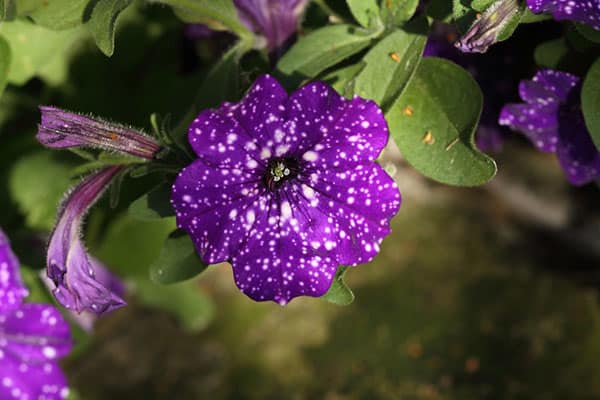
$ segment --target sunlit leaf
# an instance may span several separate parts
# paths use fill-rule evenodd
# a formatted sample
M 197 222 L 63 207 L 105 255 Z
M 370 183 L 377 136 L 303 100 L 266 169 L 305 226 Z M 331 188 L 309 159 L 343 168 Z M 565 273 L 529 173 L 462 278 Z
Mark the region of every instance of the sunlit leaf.
M 394 103 L 386 114 L 391 134 L 407 161 L 423 174 L 435 180 L 451 185 L 468 186 L 480 185 L 490 180 L 496 174 L 496 165 L 493 159 L 478 151 L 474 143 L 474 137 L 482 107 L 483 99 L 480 89 L 469 73 L 450 61 L 428 57 L 422 61 L 409 85 Z

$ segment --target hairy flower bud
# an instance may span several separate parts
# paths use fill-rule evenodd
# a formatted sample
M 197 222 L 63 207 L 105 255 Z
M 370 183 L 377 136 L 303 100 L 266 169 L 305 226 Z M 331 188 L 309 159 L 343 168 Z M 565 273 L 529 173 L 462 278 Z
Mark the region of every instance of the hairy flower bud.
M 476 19 L 469 29 L 454 45 L 463 52 L 472 53 L 485 53 L 491 45 L 497 42 L 498 36 L 510 20 L 518 10 L 519 5 L 517 0 L 498 0 L 486 9 L 486 10 L 480 17 Z

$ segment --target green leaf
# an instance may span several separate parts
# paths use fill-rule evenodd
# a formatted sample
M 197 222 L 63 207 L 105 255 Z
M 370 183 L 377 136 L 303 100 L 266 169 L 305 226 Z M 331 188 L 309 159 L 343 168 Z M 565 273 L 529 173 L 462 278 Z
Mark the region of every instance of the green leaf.
M 198 115 L 199 111 L 208 108 L 215 107 L 226 101 L 234 101 L 239 99 L 241 85 L 240 78 L 240 68 L 239 64 L 241 57 L 249 50 L 241 40 L 228 51 L 223 56 L 219 62 L 213 66 L 202 83 L 192 106 L 170 134 L 173 141 L 182 149 L 186 152 L 189 145 L 187 139 L 188 128 L 193 119 Z
M 154 220 L 175 216 L 174 211 L 170 204 L 171 188 L 169 184 L 166 182 L 156 187 L 133 202 L 129 207 L 128 212 L 131 217 L 141 220 Z
M 33 269 L 22 264 L 20 268 L 20 273 L 25 285 L 30 292 L 25 301 L 29 303 L 53 303 L 53 298 L 48 289 L 44 284 L 40 276 L 41 272 L 39 269 Z
M 498 34 L 497 39 L 498 42 L 504 41 L 510 38 L 513 34 L 521 22 L 523 16 L 525 12 L 525 9 L 527 9 L 526 4 L 522 3 L 514 14 L 510 18 L 505 24 Z
M 597 148 L 600 149 L 600 58 L 598 58 L 591 67 L 586 76 L 583 84 L 581 97 L 582 101 L 582 109 L 584 116 L 586 125 Z
M 353 302 L 355 297 L 352 291 L 345 283 L 343 278 L 346 271 L 348 267 L 344 266 L 339 266 L 331 286 L 325 295 L 322 296 L 322 298 L 329 302 L 339 305 L 348 305 Z
M 201 330 L 207 326 L 213 318 L 215 313 L 215 308 L 211 298 L 206 295 L 198 285 L 196 281 L 191 281 L 168 286 L 156 284 L 152 282 L 140 280 L 136 282 L 135 288 L 137 296 L 142 303 L 167 311 L 177 318 L 186 330 L 193 332 Z
M 98 47 L 107 56 L 111 57 L 114 51 L 115 32 L 117 20 L 120 15 L 132 2 L 132 0 L 93 0 L 86 11 L 89 17 L 87 24 L 88 28 L 91 32 Z
M 54 224 L 57 207 L 64 194 L 71 185 L 70 174 L 70 165 L 56 160 L 51 152 L 39 152 L 24 157 L 17 161 L 10 173 L 9 186 L 12 198 L 26 218 L 26 224 L 33 229 L 46 230 L 51 230 Z
M 0 36 L 0 96 L 1 96 L 6 86 L 8 78 L 11 59 L 11 50 L 9 45 L 5 39 Z
M 64 59 L 64 55 L 70 50 L 74 43 L 83 38 L 85 32 L 81 27 L 69 30 L 59 31 L 53 31 L 35 24 L 26 20 L 16 20 L 12 22 L 0 24 L 0 33 L 10 45 L 12 54 L 8 78 L 9 82 L 18 85 L 22 85 L 35 76 L 43 72 L 48 65 L 57 59 Z
M 447 22 L 447 23 L 451 21 L 453 17 L 453 2 L 446 0 L 431 0 L 428 5 L 426 9 L 426 16 L 436 21 Z
M 334 25 L 319 29 L 300 39 L 280 60 L 276 70 L 288 87 L 294 87 L 304 79 L 315 77 L 319 73 L 367 47 L 375 36 L 380 33 L 373 34 L 350 25 Z
M 14 19 L 16 15 L 16 1 L 14 0 L 0 0 L 0 21 L 6 21 Z
M 480 88 L 468 72 L 448 60 L 427 57 L 421 62 L 414 77 L 386 114 L 391 134 L 409 163 L 426 176 L 446 184 L 464 186 L 480 185 L 490 180 L 496 174 L 496 165 L 493 159 L 478 151 L 474 143 L 474 137 L 482 107 L 483 97 Z
M 50 29 L 57 30 L 61 30 L 73 28 L 83 24 L 84 20 L 84 12 L 90 0 L 52 0 L 44 3 L 42 7 L 38 8 L 29 15 L 37 24 Z
M 167 218 L 151 221 L 142 221 L 134 219 L 125 213 L 110 224 L 99 246 L 92 246 L 97 243 L 90 244 L 92 251 L 98 258 L 121 276 L 147 279 L 149 266 L 158 258 L 163 244 L 167 237 L 175 228 L 174 218 Z
M 463 0 L 452 0 L 452 19 L 456 24 L 459 32 L 464 33 L 468 30 L 472 22 L 474 21 L 476 13 L 469 7 L 465 5 Z
M 385 109 L 393 99 L 397 97 L 406 86 L 416 70 L 426 43 L 428 26 L 424 19 L 419 19 L 417 24 L 406 30 L 397 30 L 389 35 L 371 49 L 363 59 L 366 65 L 356 78 L 354 85 L 355 94 L 373 100 Z
M 150 0 L 153 2 L 162 3 L 172 6 L 178 16 L 183 17 L 184 21 L 190 23 L 203 23 L 215 29 L 223 29 L 224 26 L 235 33 L 244 40 L 250 40 L 253 36 L 241 22 L 238 17 L 237 12 L 232 0 Z
M 354 86 L 356 78 L 365 65 L 365 64 L 361 62 L 356 64 L 333 71 L 319 79 L 326 82 L 330 85 L 340 94 L 347 98 L 352 98 L 354 95 Z
M 559 65 L 569 53 L 569 49 L 565 39 L 562 36 L 561 38 L 545 42 L 537 46 L 534 53 L 534 58 L 538 66 L 546 68 L 557 69 Z
M 204 271 L 209 266 L 202 262 L 196 252 L 195 246 L 188 234 L 182 231 L 175 231 L 166 240 L 158 258 L 150 265 L 150 278 L 153 282 L 161 284 L 171 284 L 190 279 Z
M 600 31 L 593 28 L 587 25 L 579 23 L 575 23 L 576 29 L 587 39 L 592 42 L 596 43 L 600 43 Z
M 521 19 L 521 23 L 527 24 L 530 23 L 534 23 L 552 19 L 552 16 L 548 14 L 533 14 L 529 8 L 525 6 L 525 9 Z
M 475 10 L 481 12 L 485 11 L 488 7 L 492 5 L 496 0 L 473 0 L 471 3 L 470 7 Z
M 47 4 L 49 0 L 14 0 L 15 5 L 16 9 L 16 16 L 27 16 Z
M 346 0 L 352 14 L 356 20 L 359 24 L 366 28 L 376 24 L 376 22 L 379 18 L 379 7 L 376 0 Z
M 419 4 L 419 0 L 381 0 L 381 15 L 388 28 L 394 28 L 392 27 L 400 26 L 407 21 L 414 15 Z

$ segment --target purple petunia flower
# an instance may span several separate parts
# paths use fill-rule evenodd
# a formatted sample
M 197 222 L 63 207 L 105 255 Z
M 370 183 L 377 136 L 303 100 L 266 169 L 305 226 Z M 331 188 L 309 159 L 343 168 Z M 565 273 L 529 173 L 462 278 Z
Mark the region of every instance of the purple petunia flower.
M 563 72 L 551 70 L 544 70 L 537 73 L 532 80 L 522 81 L 519 86 L 520 97 L 526 102 L 522 104 L 509 104 L 504 107 L 500 116 L 499 123 L 521 132 L 540 150 L 544 152 L 556 152 L 560 163 L 566 174 L 569 181 L 574 185 L 582 185 L 600 178 L 600 154 L 593 143 L 585 125 L 580 106 L 580 97 L 581 83 L 579 77 Z
M 132 128 L 66 111 L 55 107 L 41 106 L 40 110 L 42 115 L 41 122 L 38 127 L 37 140 L 46 147 L 56 148 L 91 147 L 114 151 L 145 159 L 152 159 L 156 153 L 160 150 L 160 146 L 155 140 Z
M 307 0 L 234 0 L 240 19 L 249 29 L 265 38 L 267 50 L 272 51 L 278 48 L 295 33 L 298 27 L 298 20 L 308 2 Z
M 527 0 L 527 4 L 531 11 L 536 14 L 543 13 L 548 13 L 553 15 L 554 19 L 559 20 L 567 20 L 576 21 L 588 25 L 596 30 L 600 30 L 600 0 Z
M 68 395 L 66 380 L 58 364 L 58 360 L 68 354 L 73 346 L 68 325 L 56 308 L 50 305 L 42 304 L 23 303 L 22 300 L 28 293 L 21 280 L 17 258 L 13 254 L 5 234 L 0 230 L 0 300 L 0 398 L 22 400 L 42 399 L 51 400 L 65 399 Z
M 49 241 L 47 257 L 47 274 L 55 286 L 53 293 L 59 303 L 68 309 L 80 312 L 86 310 L 98 314 L 104 313 L 125 305 L 121 297 L 99 282 L 95 277 L 96 273 L 101 267 L 99 263 L 87 253 L 82 241 L 80 232 L 84 217 L 90 207 L 95 203 L 117 174 L 122 170 L 122 166 L 113 166 L 104 168 L 90 175 L 74 188 L 64 201 L 59 212 L 56 225 Z
M 387 123 L 376 103 L 357 97 L 347 101 L 326 84 L 319 82 L 311 83 L 289 95 L 273 77 L 261 76 L 239 103 L 224 103 L 219 109 L 203 111 L 190 126 L 188 139 L 198 158 L 178 175 L 172 190 L 172 204 L 176 211 L 177 225 L 189 233 L 203 261 L 210 264 L 231 261 L 236 285 L 247 295 L 256 301 L 273 300 L 283 305 L 293 298 L 303 295 L 320 297 L 329 289 L 338 265 L 356 265 L 368 262 L 378 253 L 380 243 L 390 231 L 389 223 L 400 207 L 401 196 L 395 183 L 375 161 L 388 139 Z

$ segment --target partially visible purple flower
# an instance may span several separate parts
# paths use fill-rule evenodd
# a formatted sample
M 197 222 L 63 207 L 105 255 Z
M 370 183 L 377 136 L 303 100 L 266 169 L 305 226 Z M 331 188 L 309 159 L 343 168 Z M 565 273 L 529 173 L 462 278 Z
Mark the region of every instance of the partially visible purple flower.
M 25 400 L 40 399 L 53 400 L 66 399 L 68 395 L 66 380 L 58 364 L 58 360 L 68 354 L 73 346 L 68 325 L 56 308 L 50 305 L 40 304 L 22 303 L 22 295 L 27 293 L 20 276 L 18 263 L 4 234 L 0 229 L 0 241 L 2 248 L 0 252 L 0 263 L 3 267 L 0 273 L 0 283 L 3 290 L 9 290 L 13 293 L 20 293 L 15 297 L 0 297 L 0 399 L 10 399 Z
M 542 70 L 536 74 L 532 80 L 521 81 L 519 87 L 520 96 L 525 103 L 517 104 L 507 104 L 503 109 L 500 116 L 499 122 L 523 133 L 541 152 L 556 152 L 560 163 L 565 172 L 570 183 L 574 185 L 581 185 L 600 179 L 600 154 L 597 150 L 586 128 L 581 110 L 580 99 L 581 82 L 578 77 L 564 72 L 549 70 Z
M 298 27 L 299 18 L 307 4 L 309 0 L 234 0 L 239 16 L 242 21 L 248 28 L 266 39 L 266 46 L 270 52 L 283 45 L 296 31 Z
M 119 297 L 123 297 L 125 293 L 125 286 L 122 280 L 97 260 L 91 256 L 88 256 L 94 268 L 95 280 L 109 291 Z M 88 332 L 92 331 L 95 324 L 99 317 L 98 315 L 88 311 L 84 311 L 80 313 L 74 310 L 70 310 L 70 318 L 84 330 Z M 55 286 L 53 281 L 48 277 L 46 272 L 44 270 L 40 277 L 49 290 L 53 290 Z
M 484 13 L 475 20 L 469 29 L 454 45 L 463 52 L 470 53 L 485 53 L 489 47 L 498 41 L 498 36 L 506 26 L 507 24 L 519 9 L 519 5 L 517 0 L 497 0 L 487 8 Z
M 125 305 L 121 297 L 99 282 L 96 276 L 100 264 L 88 254 L 81 239 L 81 227 L 83 223 L 83 219 L 89 208 L 95 203 L 117 174 L 122 170 L 122 166 L 113 166 L 104 168 L 90 175 L 74 188 L 63 202 L 60 208 L 56 225 L 49 241 L 47 257 L 47 274 L 55 286 L 53 293 L 59 303 L 68 309 L 78 312 L 86 310 L 99 315 Z
M 37 140 L 44 145 L 51 148 L 92 147 L 115 151 L 146 159 L 152 159 L 161 147 L 155 140 L 132 128 L 118 124 L 73 113 L 55 107 L 45 106 L 40 106 L 42 118 L 38 127 Z
M 283 305 L 296 296 L 322 296 L 329 288 L 339 265 L 356 265 L 368 262 L 378 253 L 380 243 L 390 231 L 389 222 L 399 209 L 401 198 L 396 184 L 375 161 L 388 139 L 387 124 L 379 107 L 373 102 L 357 97 L 348 101 L 322 82 L 311 83 L 288 95 L 275 79 L 267 75 L 259 78 L 240 103 L 224 103 L 219 109 L 202 111 L 189 128 L 189 142 L 199 158 L 178 174 L 172 190 L 172 204 L 176 211 L 177 224 L 190 235 L 202 260 L 210 264 L 226 261 L 232 262 L 235 283 L 247 295 L 257 301 L 273 300 Z
M 18 261 L 11 248 L 8 239 L 0 229 L 0 312 L 13 308 L 21 303 L 23 298 L 28 297 L 28 291 L 24 286 L 18 270 Z
M 596 30 L 600 30 L 600 0 L 527 0 L 527 5 L 534 14 L 545 13 L 552 14 L 555 20 L 567 20 L 576 21 L 588 25 Z

